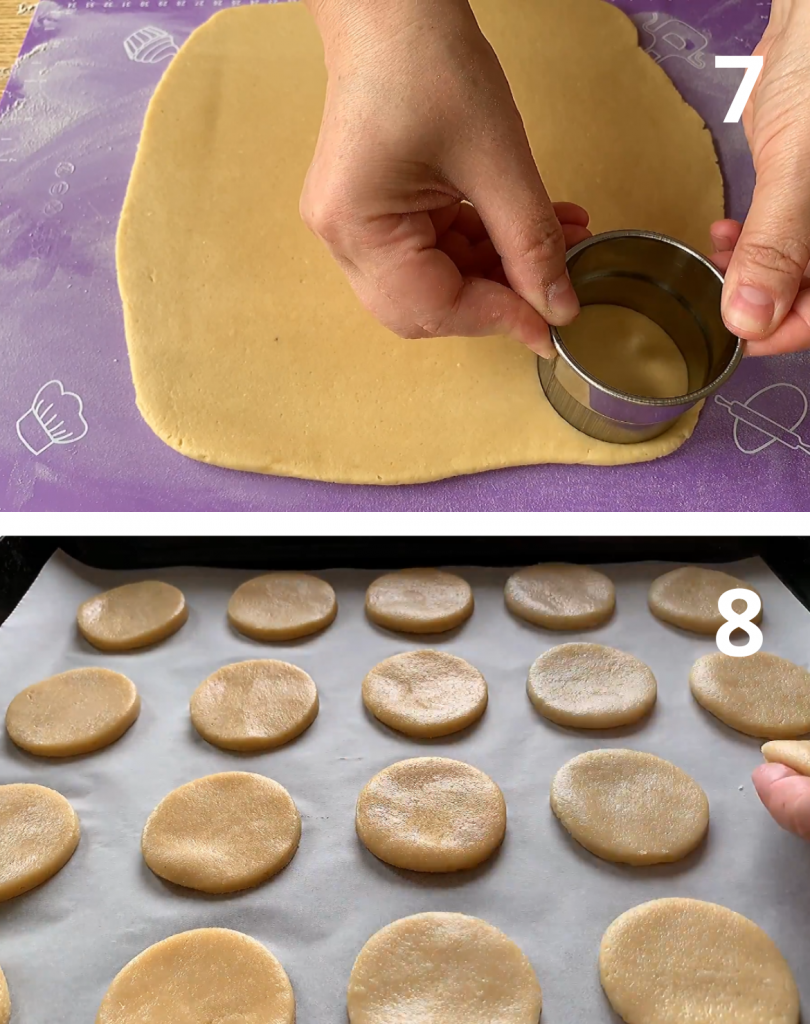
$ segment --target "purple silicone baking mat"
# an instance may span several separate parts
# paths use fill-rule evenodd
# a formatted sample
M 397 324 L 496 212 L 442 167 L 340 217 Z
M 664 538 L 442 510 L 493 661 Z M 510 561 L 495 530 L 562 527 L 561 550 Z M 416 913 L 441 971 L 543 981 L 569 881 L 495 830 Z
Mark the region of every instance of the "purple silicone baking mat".
M 218 10 L 249 0 L 42 0 L 0 107 L 0 511 L 810 511 L 810 353 L 746 361 L 721 393 L 726 405 L 710 401 L 693 438 L 675 454 L 653 463 L 617 468 L 543 466 L 497 471 L 425 485 L 386 488 L 336 485 L 234 472 L 194 462 L 166 447 L 143 422 L 135 406 L 114 267 L 114 233 L 148 100 L 168 62 L 193 29 Z M 715 70 L 714 54 L 750 54 L 768 20 L 768 0 L 667 0 L 665 14 L 646 11 L 656 0 L 618 0 L 639 26 L 642 43 L 710 126 L 718 146 L 728 189 L 728 215 L 741 218 L 750 200 L 753 173 L 741 126 L 723 123 L 742 73 Z M 749 408 L 769 418 L 773 425 L 746 423 Z

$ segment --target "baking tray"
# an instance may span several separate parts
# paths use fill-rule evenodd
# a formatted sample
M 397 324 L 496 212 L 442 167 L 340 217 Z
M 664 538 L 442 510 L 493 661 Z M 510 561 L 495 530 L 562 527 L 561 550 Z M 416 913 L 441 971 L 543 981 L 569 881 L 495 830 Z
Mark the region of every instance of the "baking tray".
M 550 634 L 514 619 L 503 608 L 502 588 L 509 569 L 460 569 L 474 587 L 477 608 L 470 622 L 448 635 L 414 640 L 377 629 L 363 618 L 363 595 L 373 570 L 324 570 L 339 598 L 336 624 L 317 637 L 289 644 L 260 645 L 230 631 L 224 614 L 228 597 L 249 571 L 196 568 L 162 569 L 158 576 L 183 588 L 191 608 L 187 626 L 161 646 L 127 655 L 101 655 L 78 637 L 73 619 L 79 602 L 100 589 L 153 574 L 90 569 L 57 553 L 0 631 L 0 707 L 24 686 L 59 670 L 99 663 L 127 673 L 139 686 L 144 706 L 138 722 L 117 744 L 94 755 L 57 762 L 29 757 L 4 738 L 0 746 L 0 782 L 31 781 L 56 788 L 71 800 L 82 821 L 82 840 L 70 863 L 42 888 L 0 905 L 0 963 L 7 974 L 15 1007 L 14 1024 L 70 1024 L 92 1020 L 109 982 L 128 960 L 153 942 L 184 929 L 212 925 L 241 929 L 265 943 L 282 960 L 296 991 L 299 1024 L 345 1024 L 345 988 L 356 952 L 374 931 L 396 918 L 430 909 L 462 912 L 486 918 L 518 942 L 534 964 L 545 993 L 544 1024 L 607 1024 L 616 1020 L 598 986 L 597 953 L 602 932 L 619 913 L 645 900 L 679 894 L 723 903 L 757 921 L 775 939 L 793 967 L 806 1007 L 810 1006 L 810 890 L 807 885 L 810 846 L 780 830 L 761 807 L 750 781 L 750 772 L 761 760 L 757 742 L 726 729 L 693 702 L 685 679 L 693 659 L 714 649 L 714 639 L 685 634 L 653 620 L 646 608 L 646 588 L 671 562 L 605 565 L 617 585 L 618 611 L 612 623 L 584 634 Z M 165 884 L 144 867 L 138 840 L 148 813 L 169 790 L 195 777 L 230 768 L 265 773 L 288 787 L 303 817 L 300 851 L 285 872 L 259 888 L 231 896 L 206 896 Z M 595 746 L 630 746 L 671 759 L 696 778 L 709 795 L 712 816 L 708 842 L 682 863 L 643 869 L 607 864 L 591 856 L 568 837 L 548 808 L 548 789 L 553 774 L 568 758 Z M 354 803 L 361 788 L 376 771 L 397 760 L 429 753 L 466 760 L 489 773 L 502 788 L 510 811 L 507 839 L 500 853 L 473 872 L 426 877 L 389 868 L 364 851 L 353 830 Z M 227 662 L 262 656 L 284 657 L 311 672 L 319 687 L 322 708 L 314 725 L 300 739 L 277 751 L 258 755 L 232 755 L 203 743 L 189 724 L 188 697 L 205 676 Z M 544 649 L 580 637 L 615 645 L 646 659 L 660 680 L 659 703 L 650 720 L 635 728 L 592 734 L 558 728 L 536 714 L 524 693 L 528 666 Z M 490 684 L 490 704 L 481 724 L 453 738 L 417 743 L 377 725 L 362 709 L 359 681 L 374 663 L 399 651 L 430 645 L 464 656 L 483 671 Z M 757 558 L 727 567 L 758 588 L 764 597 L 766 647 L 807 666 L 810 615 Z
M 4 355 L 0 386 L 0 511 L 389 511 L 617 511 L 807 511 L 810 506 L 810 458 L 744 422 L 748 405 L 809 440 L 810 353 L 745 362 L 722 391 L 739 416 L 710 401 L 693 438 L 673 455 L 653 463 L 622 467 L 544 466 L 511 469 L 408 487 L 349 486 L 247 474 L 191 461 L 164 445 L 142 420 L 135 406 L 114 267 L 114 235 L 147 103 L 169 61 L 193 29 L 217 11 L 256 0 L 42 0 L 0 106 L 0 344 Z M 730 216 L 743 218 L 750 200 L 754 173 L 741 125 L 723 123 L 743 72 L 714 69 L 714 55 L 750 54 L 768 20 L 769 0 L 614 0 L 636 21 L 641 43 L 710 126 L 720 154 Z M 82 401 L 81 420 L 75 398 L 57 396 L 74 432 L 68 442 L 41 449 L 19 423 L 50 380 Z

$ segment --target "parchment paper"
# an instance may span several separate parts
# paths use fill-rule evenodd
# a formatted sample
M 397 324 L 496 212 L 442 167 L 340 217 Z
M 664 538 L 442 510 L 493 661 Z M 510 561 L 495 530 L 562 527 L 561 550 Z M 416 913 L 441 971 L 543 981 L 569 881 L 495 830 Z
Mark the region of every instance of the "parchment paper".
M 90 756 L 54 762 L 27 756 L 4 736 L 0 744 L 0 782 L 38 782 L 63 792 L 81 816 L 82 838 L 77 852 L 61 873 L 37 890 L 0 905 L 0 961 L 12 992 L 14 1024 L 92 1024 L 104 992 L 118 970 L 145 947 L 177 931 L 214 924 L 239 929 L 264 942 L 280 958 L 295 988 L 299 1024 L 345 1024 L 345 986 L 356 954 L 371 934 L 394 919 L 424 910 L 450 910 L 481 916 L 505 931 L 530 956 L 544 989 L 543 1024 L 605 1024 L 615 1020 L 598 983 L 597 958 L 600 936 L 614 918 L 633 905 L 665 895 L 689 896 L 722 903 L 754 919 L 774 938 L 793 967 L 807 1012 L 810 996 L 810 846 L 779 830 L 761 806 L 750 782 L 750 771 L 762 760 L 757 742 L 726 729 L 693 702 L 686 681 L 692 660 L 715 649 L 714 639 L 694 637 L 657 622 L 645 607 L 649 582 L 671 566 L 649 563 L 605 567 L 617 585 L 618 613 L 608 626 L 581 634 L 550 634 L 513 619 L 503 607 L 502 587 L 509 570 L 462 569 L 475 589 L 476 613 L 464 627 L 441 638 L 408 639 L 376 629 L 363 618 L 363 591 L 376 572 L 346 570 L 321 573 L 336 587 L 340 609 L 335 625 L 311 640 L 263 646 L 231 632 L 224 613 L 230 592 L 253 573 L 190 568 L 144 573 L 95 571 L 58 554 L 52 560 L 0 632 L 0 709 L 24 686 L 61 670 L 99 663 L 130 675 L 141 691 L 143 708 L 138 722 L 118 744 Z M 165 884 L 145 867 L 138 846 L 146 816 L 171 789 L 196 777 L 231 768 L 265 773 L 289 789 L 303 817 L 303 839 L 293 863 L 271 882 L 242 894 L 214 898 Z M 600 862 L 570 840 L 548 807 L 549 784 L 556 769 L 575 754 L 597 746 L 630 746 L 669 758 L 700 781 L 711 801 L 711 826 L 708 844 L 679 865 L 634 869 Z M 468 761 L 490 774 L 504 791 L 509 811 L 508 835 L 500 855 L 473 872 L 447 876 L 421 876 L 391 869 L 366 852 L 355 837 L 353 815 L 357 793 L 374 773 L 396 760 L 430 753 Z M 314 725 L 300 739 L 274 753 L 244 756 L 220 751 L 200 739 L 189 722 L 188 699 L 200 680 L 225 663 L 263 655 L 290 660 L 311 673 L 319 687 L 322 708 Z M 583 638 L 618 646 L 648 661 L 660 683 L 658 705 L 649 722 L 607 733 L 574 732 L 554 726 L 536 714 L 524 691 L 532 659 L 556 643 Z M 419 742 L 393 734 L 365 714 L 359 684 L 374 663 L 401 650 L 436 646 L 466 657 L 483 672 L 490 685 L 490 705 L 481 723 L 455 739 Z M 85 643 L 74 630 L 77 604 L 99 590 L 152 575 L 182 587 L 191 608 L 189 623 L 165 644 L 131 655 L 104 656 Z M 764 598 L 764 648 L 808 666 L 810 615 L 760 560 L 753 559 L 727 568 L 759 588 Z

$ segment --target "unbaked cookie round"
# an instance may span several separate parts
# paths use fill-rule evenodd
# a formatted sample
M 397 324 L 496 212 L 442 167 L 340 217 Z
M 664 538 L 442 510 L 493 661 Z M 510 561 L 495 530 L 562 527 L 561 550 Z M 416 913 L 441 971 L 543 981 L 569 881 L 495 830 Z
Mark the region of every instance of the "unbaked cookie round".
M 691 777 L 671 763 L 651 754 L 625 749 L 597 749 L 577 756 L 562 767 L 554 777 L 551 788 L 551 808 L 573 838 L 592 853 L 604 860 L 635 865 L 643 865 L 676 861 L 684 857 L 699 845 L 706 833 L 709 821 L 709 802 L 702 789 Z
M 191 719 L 198 732 L 210 743 L 224 749 L 243 751 L 255 751 L 281 746 L 304 732 L 317 717 L 319 706 L 317 689 L 311 677 L 301 669 L 286 662 L 267 659 L 240 662 L 225 666 L 212 674 L 195 690 L 190 702 Z
M 472 868 L 487 859 L 502 843 L 506 827 L 506 805 L 499 787 L 483 772 L 463 762 L 439 757 L 424 757 L 397 762 L 374 776 L 361 792 L 356 809 L 356 828 L 361 841 L 378 858 L 396 867 L 425 872 L 448 872 Z
M 513 614 L 529 622 L 550 630 L 575 630 L 593 628 L 610 620 L 615 608 L 615 589 L 611 580 L 603 574 L 587 566 L 557 563 L 549 563 L 522 568 L 507 579 L 504 593 L 506 605 Z
M 0 785 L 0 901 L 8 900 L 34 888 L 55 875 L 71 858 L 79 842 L 80 828 L 78 816 L 66 798 L 54 790 L 35 784 L 22 783 Z
M 227 772 L 207 776 L 183 785 L 166 796 L 148 818 L 142 837 L 142 852 L 147 865 L 158 875 L 175 884 L 210 893 L 226 893 L 254 887 L 281 871 L 292 859 L 300 842 L 301 824 L 299 813 L 287 790 L 275 781 L 258 774 L 242 772 Z
M 472 589 L 466 581 L 456 575 L 435 569 L 406 569 L 379 577 L 368 587 L 365 603 L 367 615 L 375 623 L 393 631 L 417 634 L 446 632 L 461 624 L 472 615 L 474 604 Z
M 140 699 L 135 686 L 125 675 L 103 668 L 90 667 L 66 671 L 23 689 L 11 702 L 6 712 L 6 725 L 9 736 L 20 747 L 33 754 L 50 757 L 62 757 L 88 753 L 110 745 L 122 736 L 137 719 L 140 709 Z
M 8 1024 L 11 1012 L 11 1006 L 10 997 L 5 977 L 1 968 L 0 970 L 0 1024 Z
M 548 650 L 533 663 L 529 673 L 527 690 L 532 703 L 543 716 L 560 725 L 586 729 L 611 728 L 634 723 L 649 713 L 656 701 L 657 687 L 655 678 L 649 667 L 632 655 L 607 646 L 590 643 L 567 643 Z
M 359 953 L 350 976 L 347 1005 L 350 1024 L 461 1024 L 538 1024 L 542 1007 L 542 994 L 538 979 L 527 957 L 511 939 L 487 922 L 464 914 L 428 912 L 397 920 L 374 934 Z
M 776 655 L 760 652 L 740 658 L 717 652 L 699 658 L 690 670 L 689 682 L 694 697 L 704 708 L 733 729 L 751 736 L 768 739 L 794 738 L 810 733 L 810 671 Z
M 761 749 L 766 761 L 783 764 L 801 774 L 810 776 L 810 741 L 775 740 L 766 742 Z
M 284 641 L 308 636 L 325 628 L 333 622 L 337 613 L 337 602 L 335 592 L 329 583 L 312 575 L 296 572 L 274 572 L 254 578 L 239 586 L 230 599 L 228 607 L 228 618 L 235 629 L 243 634 L 260 641 Z
M 488 693 L 486 681 L 480 672 L 462 658 L 441 651 L 421 650 L 397 654 L 377 664 L 365 677 L 362 687 L 364 704 L 375 717 L 389 727 L 410 736 L 428 738 L 449 735 L 470 725 L 481 717 L 487 705 Z
M 688 1021 L 715 1024 L 799 1024 L 799 994 L 789 966 L 773 941 L 756 924 L 739 914 L 716 904 L 685 898 L 665 898 L 646 903 L 625 912 L 609 926 L 602 940 L 599 958 L 601 983 L 613 1008 L 627 1024 L 683 1024 Z
M 121 651 L 139 648 L 159 642 L 177 632 L 188 619 L 188 610 L 183 593 L 175 587 L 160 581 L 144 581 L 124 585 L 99 594 L 86 601 L 78 608 L 77 621 L 80 632 L 96 648 L 108 651 Z
M 129 962 L 113 980 L 103 999 L 96 1018 L 96 1024 L 229 1024 L 295 1024 L 295 1001 L 292 987 L 283 966 L 261 943 L 243 933 L 223 928 L 201 928 L 173 935 L 149 947 Z
M 751 585 L 724 572 L 692 566 L 672 570 L 659 577 L 652 583 L 648 595 L 649 607 L 654 616 L 663 621 L 689 631 L 713 636 L 727 620 L 718 609 L 719 597 L 728 590 L 741 588 L 756 591 Z M 742 611 L 745 606 L 743 601 L 734 601 L 733 609 Z M 751 621 L 761 622 L 762 609 Z

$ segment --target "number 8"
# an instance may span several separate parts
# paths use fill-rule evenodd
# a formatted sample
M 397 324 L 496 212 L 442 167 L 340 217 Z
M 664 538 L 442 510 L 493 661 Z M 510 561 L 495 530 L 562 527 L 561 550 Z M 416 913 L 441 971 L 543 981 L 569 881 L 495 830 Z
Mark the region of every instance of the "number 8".
M 756 653 L 763 646 L 763 631 L 751 620 L 760 612 L 762 605 L 760 597 L 753 591 L 741 588 L 735 588 L 724 592 L 718 600 L 718 609 L 727 621 L 721 626 L 716 635 L 717 647 L 722 653 L 732 657 L 745 657 Z M 738 628 L 745 630 L 749 639 L 745 645 L 735 647 L 730 640 L 732 631 Z M 741 614 L 735 612 L 732 606 L 735 600 L 744 600 L 746 604 L 745 612 Z

